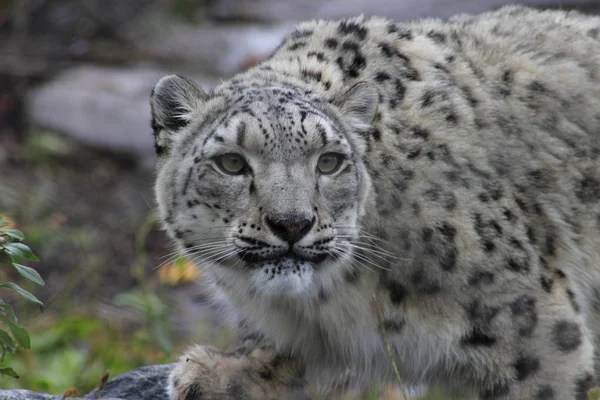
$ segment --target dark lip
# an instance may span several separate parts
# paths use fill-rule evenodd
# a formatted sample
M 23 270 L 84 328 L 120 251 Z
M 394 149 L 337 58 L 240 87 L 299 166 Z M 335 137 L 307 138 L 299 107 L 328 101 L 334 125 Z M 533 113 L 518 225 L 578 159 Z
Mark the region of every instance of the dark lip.
M 250 253 L 244 253 L 240 255 L 241 259 L 251 264 L 255 264 L 267 262 L 274 262 L 276 263 L 286 258 L 302 262 L 308 262 L 318 264 L 325 260 L 330 256 L 327 254 L 322 254 L 312 257 L 307 257 L 301 256 L 291 250 L 279 255 L 275 255 L 270 257 L 258 256 L 254 254 Z

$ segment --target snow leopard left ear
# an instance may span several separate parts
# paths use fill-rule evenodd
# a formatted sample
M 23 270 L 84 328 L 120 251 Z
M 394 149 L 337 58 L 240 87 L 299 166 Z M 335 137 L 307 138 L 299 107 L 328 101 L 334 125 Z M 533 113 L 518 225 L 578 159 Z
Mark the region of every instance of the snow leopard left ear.
M 161 78 L 153 89 L 150 101 L 152 116 L 152 127 L 154 132 L 155 146 L 158 155 L 164 154 L 171 146 L 172 138 L 189 123 L 194 113 L 201 108 L 204 103 L 209 99 L 209 96 L 192 81 L 186 78 L 176 75 L 171 75 Z
M 361 131 L 370 129 L 377 110 L 379 96 L 377 90 L 372 86 L 366 82 L 358 82 L 346 91 L 335 96 L 332 103 L 338 107 L 345 118 L 347 123 Z

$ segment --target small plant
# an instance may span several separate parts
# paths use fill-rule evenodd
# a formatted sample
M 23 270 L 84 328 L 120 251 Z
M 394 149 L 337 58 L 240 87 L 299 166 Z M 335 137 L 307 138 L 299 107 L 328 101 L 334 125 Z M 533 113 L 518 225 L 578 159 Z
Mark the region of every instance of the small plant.
M 9 229 L 9 223 L 0 215 L 0 264 L 7 264 L 11 265 L 25 278 L 39 285 L 44 285 L 44 281 L 34 269 L 21 264 L 26 261 L 39 261 L 28 246 L 22 243 L 24 236 L 21 231 L 14 229 Z M 1 366 L 5 359 L 7 353 L 13 354 L 19 346 L 25 349 L 30 349 L 30 338 L 28 332 L 18 324 L 18 320 L 11 305 L 1 300 L 0 301 L 0 327 L 7 327 L 12 336 L 4 329 L 0 329 L 0 376 L 7 376 L 18 378 L 17 374 L 12 368 Z M 41 308 L 44 304 L 29 292 L 12 282 L 0 282 L 0 289 L 6 289 L 15 291 L 20 295 L 29 301 L 38 304 Z
M 115 304 L 121 307 L 130 307 L 144 317 L 144 325 L 146 329 L 136 332 L 139 336 L 149 343 L 153 342 L 157 344 L 164 353 L 169 354 L 172 352 L 170 315 L 171 311 L 158 296 L 142 291 L 128 291 L 130 292 L 121 293 L 116 296 Z

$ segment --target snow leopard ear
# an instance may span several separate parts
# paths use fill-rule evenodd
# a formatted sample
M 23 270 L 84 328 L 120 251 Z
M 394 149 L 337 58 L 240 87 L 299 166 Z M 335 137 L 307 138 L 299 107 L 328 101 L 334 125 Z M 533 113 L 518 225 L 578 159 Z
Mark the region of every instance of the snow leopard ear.
M 379 97 L 377 90 L 372 86 L 366 82 L 358 82 L 345 92 L 339 94 L 333 99 L 332 103 L 340 109 L 343 115 L 351 125 L 360 130 L 367 130 L 370 128 L 376 113 Z
M 170 75 L 160 79 L 152 91 L 150 102 L 152 115 L 152 126 L 157 154 L 161 155 L 170 148 L 173 137 L 183 128 L 188 125 L 193 115 L 210 97 L 192 81 L 186 78 L 176 75 Z

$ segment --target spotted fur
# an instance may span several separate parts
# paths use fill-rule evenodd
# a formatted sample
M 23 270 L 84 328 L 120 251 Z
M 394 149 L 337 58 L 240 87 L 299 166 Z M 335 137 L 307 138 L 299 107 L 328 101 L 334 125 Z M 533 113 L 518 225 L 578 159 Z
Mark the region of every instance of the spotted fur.
M 361 17 L 337 21 L 314 21 L 300 24 L 266 61 L 206 93 L 184 78 L 169 76 L 159 81 L 152 96 L 153 124 L 160 157 L 156 189 L 160 213 L 168 232 L 190 258 L 199 262 L 214 283 L 216 293 L 236 310 L 242 331 L 251 334 L 261 351 L 274 353 L 244 363 L 202 347 L 187 353 L 171 376 L 171 399 L 258 399 L 266 396 L 259 388 L 272 388 L 273 399 L 298 392 L 299 383 L 328 371 L 333 376 L 351 367 L 359 382 L 394 380 L 382 337 L 385 332 L 404 381 L 444 384 L 472 389 L 483 399 L 583 399 L 596 380 L 594 344 L 598 340 L 600 299 L 600 19 L 573 12 L 533 10 L 521 7 L 507 7 L 483 15 L 404 23 Z M 222 154 L 240 154 L 245 165 L 233 175 L 219 167 Z M 324 154 L 335 154 L 340 166 L 331 174 L 319 169 Z M 272 360 L 283 357 L 290 363 L 280 375 Z M 219 378 L 215 384 L 202 370 L 209 368 Z

